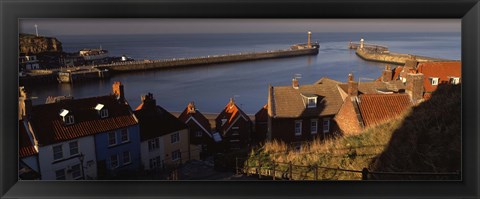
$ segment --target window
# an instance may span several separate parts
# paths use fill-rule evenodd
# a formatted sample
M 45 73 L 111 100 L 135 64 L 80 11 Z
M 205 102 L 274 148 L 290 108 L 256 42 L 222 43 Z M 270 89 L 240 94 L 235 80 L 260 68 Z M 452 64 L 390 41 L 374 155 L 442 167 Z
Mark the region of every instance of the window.
M 100 114 L 101 118 L 105 118 L 108 117 L 108 109 L 104 108 L 105 109 L 100 110 Z
M 317 99 L 315 98 L 308 98 L 308 108 L 315 108 L 316 107 L 316 103 Z
M 160 146 L 159 142 L 159 138 L 156 138 L 152 139 L 148 141 L 148 145 L 149 151 L 153 151 L 159 148 Z
M 175 143 L 179 142 L 180 138 L 178 131 L 177 133 L 172 134 L 171 137 L 171 143 Z
M 324 119 L 323 122 L 323 132 L 325 133 L 329 132 L 330 120 L 328 119 Z
M 74 179 L 75 179 L 79 178 L 81 175 L 80 164 L 78 164 L 71 167 L 72 177 Z
M 54 160 L 62 159 L 63 157 L 62 145 L 58 145 L 53 147 Z
M 172 152 L 172 161 L 173 161 L 177 160 L 181 158 L 181 154 L 180 150 L 176 150 Z
M 297 120 L 296 122 L 295 120 L 295 134 L 296 136 L 300 136 L 302 133 L 302 122 L 301 120 Z
M 111 156 L 110 157 L 110 165 L 112 169 L 117 168 L 119 166 L 118 161 L 118 157 L 117 155 L 113 155 Z
M 69 125 L 74 123 L 74 116 L 72 115 L 68 115 L 64 117 L 64 120 L 65 124 Z
M 78 154 L 78 142 L 76 141 L 72 142 L 69 143 L 70 152 L 70 156 L 72 156 Z
M 64 180 L 66 179 L 65 170 L 66 169 L 59 169 L 61 170 L 56 170 L 55 172 L 56 176 L 56 180 Z
M 460 83 L 459 79 L 460 81 L 460 78 L 458 77 L 451 77 L 450 79 L 450 83 L 456 85 Z
M 153 158 L 152 157 L 149 161 L 150 167 L 150 169 L 156 168 L 159 168 L 160 167 L 160 163 L 161 161 L 160 156 L 158 156 Z
M 115 145 L 116 143 L 116 136 L 115 132 L 111 132 L 109 133 L 108 134 L 109 146 Z
M 122 129 L 121 132 L 121 141 L 122 143 L 127 142 L 129 141 L 128 130 L 126 129 Z
M 124 153 L 123 151 L 123 162 L 124 166 L 126 164 L 132 163 L 131 162 L 130 152 L 129 151 L 125 151 Z
M 202 131 L 197 131 L 195 134 L 196 137 L 202 137 L 203 133 L 202 135 Z
M 311 122 L 311 134 L 315 134 L 317 133 L 318 125 L 318 120 L 316 119 L 312 119 Z
M 431 77 L 431 79 L 430 77 L 431 85 L 438 85 L 438 82 L 439 78 L 437 77 Z

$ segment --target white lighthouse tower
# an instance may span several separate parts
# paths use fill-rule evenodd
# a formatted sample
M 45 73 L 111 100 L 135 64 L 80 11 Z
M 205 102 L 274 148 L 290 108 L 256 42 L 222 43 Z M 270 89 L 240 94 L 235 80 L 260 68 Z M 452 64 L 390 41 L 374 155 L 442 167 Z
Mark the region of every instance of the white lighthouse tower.
M 363 49 L 364 47 L 364 40 L 362 37 L 360 40 L 360 48 Z
M 313 47 L 311 45 L 311 31 L 308 31 L 308 36 L 307 47 L 309 48 Z

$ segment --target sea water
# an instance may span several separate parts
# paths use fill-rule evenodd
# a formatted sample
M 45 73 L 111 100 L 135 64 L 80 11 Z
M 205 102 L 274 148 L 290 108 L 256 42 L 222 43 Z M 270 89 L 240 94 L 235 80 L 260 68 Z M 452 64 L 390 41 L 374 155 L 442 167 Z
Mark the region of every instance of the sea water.
M 312 33 L 312 41 L 318 41 L 320 45 L 319 55 L 315 55 L 200 66 L 174 69 L 133 72 L 114 75 L 108 79 L 81 83 L 40 85 L 28 88 L 34 98 L 34 104 L 43 104 L 48 96 L 70 95 L 77 99 L 109 94 L 114 81 L 120 81 L 124 84 L 125 96 L 133 110 L 141 103 L 141 95 L 152 93 L 159 105 L 172 112 L 182 111 L 190 101 L 194 101 L 198 109 L 205 113 L 218 113 L 224 108 L 230 98 L 234 98 L 238 105 L 248 114 L 254 114 L 267 103 L 268 86 L 288 86 L 295 75 L 300 76 L 299 85 L 313 83 L 323 77 L 345 82 L 349 73 L 353 73 L 357 81 L 371 81 L 380 76 L 386 64 L 366 61 L 356 56 L 354 50 L 347 49 L 350 41 L 356 42 L 363 37 L 365 42 L 389 46 L 389 51 L 394 52 L 457 60 L 461 59 L 461 33 L 436 33 Z M 62 43 L 65 52 L 76 52 L 84 48 L 101 48 L 109 51 L 110 56 L 128 56 L 137 60 L 191 57 L 284 49 L 295 43 L 306 43 L 307 37 L 306 33 L 244 33 L 240 34 L 171 34 L 119 35 L 82 35 L 56 36 Z

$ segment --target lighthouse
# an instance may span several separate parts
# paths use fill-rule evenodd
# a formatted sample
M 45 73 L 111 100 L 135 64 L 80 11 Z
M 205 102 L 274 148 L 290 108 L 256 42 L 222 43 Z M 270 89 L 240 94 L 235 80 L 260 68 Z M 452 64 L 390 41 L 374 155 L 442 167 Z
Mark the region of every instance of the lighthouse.
M 360 40 L 360 48 L 363 49 L 364 47 L 364 40 L 362 37 Z
M 308 31 L 308 38 L 307 47 L 309 48 L 313 47 L 311 45 L 311 31 Z

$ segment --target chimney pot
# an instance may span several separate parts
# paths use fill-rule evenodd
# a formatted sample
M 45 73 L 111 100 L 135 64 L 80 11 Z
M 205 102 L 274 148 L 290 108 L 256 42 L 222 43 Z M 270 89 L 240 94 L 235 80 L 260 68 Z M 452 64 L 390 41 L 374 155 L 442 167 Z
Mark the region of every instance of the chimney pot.
M 292 86 L 294 89 L 298 89 L 299 87 L 299 83 L 297 79 L 295 78 L 293 78 L 292 81 Z

